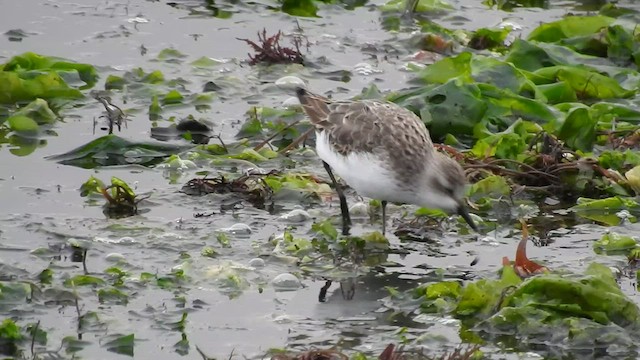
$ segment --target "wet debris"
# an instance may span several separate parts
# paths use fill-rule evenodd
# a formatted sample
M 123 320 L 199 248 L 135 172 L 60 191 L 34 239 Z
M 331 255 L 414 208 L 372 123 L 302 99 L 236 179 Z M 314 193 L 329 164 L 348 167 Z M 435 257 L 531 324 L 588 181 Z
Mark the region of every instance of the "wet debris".
M 178 139 L 185 139 L 189 140 L 194 144 L 208 144 L 211 138 L 217 138 L 221 140 L 219 135 L 212 134 L 212 126 L 203 121 L 196 119 L 190 115 L 186 118 L 182 119 L 176 124 L 172 124 L 166 127 L 151 127 L 151 137 L 160 141 L 166 141 Z
M 264 207 L 265 203 L 270 200 L 273 194 L 273 190 L 264 179 L 264 176 L 280 174 L 275 170 L 264 174 L 254 173 L 250 172 L 239 177 L 231 180 L 222 175 L 212 178 L 206 176 L 189 180 L 182 188 L 180 192 L 194 196 L 199 196 L 213 193 L 218 194 L 224 194 L 233 193 L 238 195 L 258 208 Z
M 295 355 L 283 353 L 274 355 L 270 360 L 347 360 L 350 358 L 348 356 L 334 349 L 318 350 L 320 349 L 314 349 L 296 354 Z
M 452 147 L 445 145 L 436 144 L 435 147 L 447 153 L 455 159 L 464 163 L 464 168 L 468 178 L 473 179 L 482 179 L 487 173 L 511 178 L 516 184 L 522 185 L 521 190 L 527 190 L 550 196 L 560 195 L 571 200 L 579 195 L 574 190 L 575 182 L 567 181 L 567 179 L 573 176 L 581 175 L 580 180 L 585 182 L 584 192 L 596 195 L 600 190 L 597 185 L 598 175 L 625 188 L 630 186 L 619 175 L 604 168 L 598 164 L 597 160 L 582 156 L 566 147 L 564 143 L 551 134 L 542 132 L 529 143 L 530 157 L 524 162 L 511 159 L 503 159 L 490 157 L 481 159 L 460 152 Z
M 481 346 L 473 344 L 462 345 L 451 351 L 438 356 L 425 354 L 422 350 L 405 350 L 404 346 L 398 346 L 394 344 L 388 344 L 378 357 L 379 360 L 406 360 L 413 359 L 436 360 L 468 360 L 476 357 Z M 335 349 L 328 349 L 322 350 L 316 349 L 313 349 L 296 354 L 292 354 L 284 352 L 276 354 L 270 360 L 346 360 L 350 357 Z
M 290 64 L 295 63 L 300 64 L 304 64 L 304 60 L 300 48 L 302 45 L 303 36 L 294 36 L 292 42 L 293 48 L 289 47 L 284 47 L 279 43 L 283 32 L 279 31 L 275 35 L 267 36 L 266 29 L 263 29 L 263 31 L 258 33 L 258 43 L 251 40 L 238 38 L 237 39 L 245 42 L 252 47 L 255 53 L 254 55 L 248 54 L 249 58 L 249 65 L 255 65 L 260 63 L 269 64 Z

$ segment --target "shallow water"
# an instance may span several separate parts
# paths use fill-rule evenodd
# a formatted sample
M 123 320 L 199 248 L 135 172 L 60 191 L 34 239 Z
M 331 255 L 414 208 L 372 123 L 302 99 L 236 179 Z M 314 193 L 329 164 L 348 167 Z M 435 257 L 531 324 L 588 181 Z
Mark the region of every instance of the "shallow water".
M 85 240 L 89 250 L 86 262 L 89 272 L 101 273 L 114 264 L 108 254 L 122 254 L 130 273 L 169 274 L 174 266 L 182 266 L 191 280 L 185 288 L 169 290 L 139 285 L 127 305 L 101 305 L 90 288 L 79 289 L 81 311 L 98 313 L 100 319 L 83 330 L 83 340 L 91 342 L 80 354 L 87 358 L 124 358 L 101 347 L 106 335 L 136 333 L 135 353 L 138 358 L 200 358 L 195 346 L 216 359 L 231 354 L 259 358 L 271 347 L 302 349 L 333 346 L 376 354 L 389 342 L 398 342 L 397 329 L 406 325 L 408 337 L 423 336 L 422 345 L 435 353 L 454 348 L 459 342 L 457 320 L 422 317 L 422 324 L 391 315 L 380 303 L 387 294 L 385 285 L 406 289 L 437 276 L 434 269 L 444 269 L 448 277 L 493 277 L 504 255 L 513 256 L 519 235 L 502 228 L 483 236 L 434 235 L 433 242 L 403 242 L 390 235 L 393 252 L 387 259 L 389 265 L 380 266 L 358 279 L 355 301 L 344 301 L 336 284 L 331 288 L 327 303 L 318 303 L 318 292 L 325 282 L 307 277 L 298 291 L 276 292 L 269 282 L 281 272 L 299 272 L 296 266 L 268 257 L 267 241 L 290 225 L 278 217 L 297 207 L 295 203 L 283 201 L 275 215 L 249 206 L 207 218 L 194 218 L 194 212 L 219 211 L 218 197 L 189 197 L 178 192 L 182 184 L 196 175 L 186 174 L 174 185 L 159 171 L 138 166 L 85 169 L 61 165 L 44 157 L 65 152 L 102 135 L 93 131 L 93 120 L 103 110 L 98 103 L 65 111 L 65 120 L 54 128 L 58 135 L 45 138 L 46 144 L 27 157 L 13 156 L 5 145 L 0 151 L 0 262 L 4 267 L 3 276 L 29 280 L 51 264 L 57 279 L 82 274 L 82 263 L 72 262 L 69 239 Z M 179 1 L 174 7 L 161 2 L 75 1 L 0 1 L 0 32 L 19 28 L 30 34 L 19 43 L 0 36 L 0 59 L 30 51 L 98 65 L 102 81 L 95 88 L 102 88 L 105 77 L 138 67 L 161 70 L 167 78 L 186 79 L 185 92 L 200 92 L 207 80 L 224 78 L 231 83 L 205 114 L 186 107 L 169 110 L 179 119 L 191 113 L 211 121 L 224 140 L 231 141 L 252 104 L 278 106 L 290 97 L 272 84 L 283 75 L 297 75 L 309 81 L 309 87 L 320 93 L 341 88 L 337 97 L 350 98 L 374 82 L 383 92 L 407 87 L 408 74 L 401 69 L 410 53 L 401 42 L 410 34 L 386 32 L 380 25 L 379 0 L 349 12 L 335 5 L 321 6 L 320 19 L 296 19 L 311 43 L 306 56 L 322 68 L 285 73 L 277 69 L 263 73 L 243 62 L 250 48 L 236 38 L 254 39 L 258 30 L 291 32 L 297 27 L 295 17 L 264 9 L 268 1 L 222 7 L 234 12 L 230 19 L 214 18 L 200 1 Z M 550 9 L 521 9 L 511 13 L 489 9 L 477 1 L 454 1 L 457 12 L 436 19 L 444 26 L 471 30 L 508 21 L 521 25 L 515 36 L 524 36 L 540 22 L 589 9 L 579 2 L 554 3 Z M 582 224 L 576 228 L 552 230 L 548 247 L 529 247 L 529 258 L 544 260 L 548 267 L 578 271 L 594 260 L 613 266 L 624 266 L 625 258 L 595 256 L 590 243 L 601 236 L 605 228 Z M 148 211 L 127 219 L 106 219 L 100 206 L 88 205 L 77 189 L 91 174 L 106 180 L 113 175 L 137 186 L 136 191 L 153 195 L 140 207 Z M 19 317 L 23 323 L 41 321 L 40 327 L 49 333 L 48 346 L 55 349 L 64 336 L 77 336 L 77 308 L 52 304 L 34 306 L 23 301 L 3 315 Z M 246 269 L 247 288 L 238 296 L 224 292 L 211 277 L 210 269 L 230 260 L 246 267 L 251 259 L 264 255 L 266 267 Z M 137 110 L 119 136 L 148 141 L 151 123 L 146 116 L 147 104 L 131 96 L 123 108 Z M 231 248 L 219 248 L 215 233 L 239 222 L 251 226 L 251 234 L 230 234 Z M 185 311 L 189 314 L 184 332 L 192 346 L 187 357 L 177 354 L 172 346 L 182 338 L 173 325 Z M 365 62 L 374 70 L 371 74 L 354 73 L 347 84 L 327 79 L 332 71 L 351 70 Z M 170 46 L 189 56 L 179 63 L 154 60 L 160 51 Z M 339 214 L 337 201 L 314 206 L 309 212 L 320 219 Z M 208 70 L 195 70 L 188 63 L 203 56 L 224 60 L 222 64 Z M 297 168 L 325 176 L 319 161 L 313 156 L 300 161 Z M 494 358 L 540 358 L 535 354 L 510 354 L 489 346 L 483 349 Z M 357 234 L 378 230 L 380 225 L 359 219 L 353 231 Z M 204 245 L 213 245 L 220 254 L 215 258 L 199 256 Z M 614 228 L 617 232 L 634 234 L 640 229 L 636 224 Z M 37 257 L 30 252 L 38 248 L 56 249 L 55 253 Z M 305 235 L 313 220 L 297 224 L 297 232 Z M 622 283 L 625 292 L 640 301 L 631 283 Z M 391 206 L 390 217 L 399 218 L 405 207 Z M 125 94 L 115 102 L 124 103 Z M 358 200 L 350 193 L 351 204 Z M 477 255 L 478 265 L 470 265 Z

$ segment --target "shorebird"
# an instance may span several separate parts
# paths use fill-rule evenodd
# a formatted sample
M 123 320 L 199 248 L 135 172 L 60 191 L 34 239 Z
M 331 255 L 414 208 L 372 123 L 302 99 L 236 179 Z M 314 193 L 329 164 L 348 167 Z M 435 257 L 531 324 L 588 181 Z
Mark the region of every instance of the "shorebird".
M 342 219 L 342 234 L 348 236 L 351 221 L 345 195 L 333 172 L 338 175 L 361 196 L 381 200 L 382 210 L 382 233 L 386 232 L 386 210 L 387 202 L 414 204 L 424 207 L 441 209 L 449 213 L 456 212 L 477 232 L 477 227 L 470 216 L 464 200 L 465 175 L 462 168 L 457 162 L 436 150 L 433 145 L 428 130 L 420 118 L 412 112 L 394 103 L 376 100 L 336 101 L 310 92 L 303 88 L 296 88 L 296 94 L 316 132 L 316 150 L 339 196 Z

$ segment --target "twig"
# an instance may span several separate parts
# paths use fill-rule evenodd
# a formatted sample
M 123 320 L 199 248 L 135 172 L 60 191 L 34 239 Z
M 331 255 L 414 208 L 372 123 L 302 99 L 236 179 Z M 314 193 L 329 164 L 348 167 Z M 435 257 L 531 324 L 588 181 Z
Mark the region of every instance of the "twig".
M 75 308 L 78 316 L 78 320 L 77 329 L 78 340 L 82 340 L 82 323 L 83 315 L 81 314 L 81 310 L 79 304 L 79 298 L 74 285 L 75 304 Z
M 41 320 L 38 320 L 35 326 L 32 330 L 32 336 L 30 349 L 31 351 L 32 359 L 34 359 L 36 358 L 36 354 L 34 350 L 35 346 L 35 342 L 37 333 L 39 329 L 40 321 Z
M 262 142 L 257 145 L 253 148 L 254 152 L 259 150 L 265 145 L 275 138 L 275 137 L 289 129 L 296 125 L 302 121 L 302 119 L 293 122 L 277 132 L 270 136 Z
M 89 274 L 86 263 L 86 259 L 88 250 L 86 249 L 84 249 L 83 255 L 83 259 L 82 263 L 85 276 Z
M 293 142 L 286 147 L 278 151 L 279 153 L 284 154 L 288 153 L 290 151 L 297 146 L 309 136 L 315 129 L 312 127 L 305 132 L 296 139 L 292 141 Z
M 196 344 L 196 349 L 198 353 L 202 356 L 203 360 L 216 360 L 213 358 L 208 357 Z

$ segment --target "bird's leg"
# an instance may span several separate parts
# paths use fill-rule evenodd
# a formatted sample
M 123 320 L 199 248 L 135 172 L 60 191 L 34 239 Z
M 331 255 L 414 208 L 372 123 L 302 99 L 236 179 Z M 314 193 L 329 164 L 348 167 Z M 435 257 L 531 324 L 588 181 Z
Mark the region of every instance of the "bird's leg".
M 335 189 L 339 197 L 342 217 L 342 234 L 346 236 L 349 235 L 349 229 L 351 225 L 351 221 L 348 207 L 346 199 L 341 187 L 336 180 L 334 175 L 329 164 L 323 161 L 324 167 L 333 183 Z
M 386 200 L 382 200 L 381 202 L 382 210 L 382 234 L 385 235 L 386 229 L 386 210 L 387 202 Z

